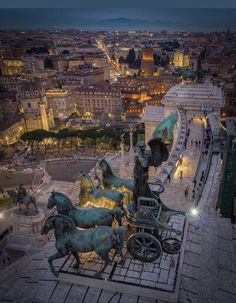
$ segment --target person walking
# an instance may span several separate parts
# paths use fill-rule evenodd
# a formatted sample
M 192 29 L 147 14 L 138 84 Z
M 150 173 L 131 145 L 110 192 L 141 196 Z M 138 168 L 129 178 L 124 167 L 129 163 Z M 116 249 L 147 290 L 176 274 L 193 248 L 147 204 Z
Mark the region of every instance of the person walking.
M 194 185 L 194 189 L 196 186 L 197 181 L 195 177 L 193 181 Z
M 193 146 L 193 140 L 191 140 L 191 146 Z
M 171 179 L 170 174 L 169 173 L 167 177 L 167 178 L 170 183 Z
M 189 187 L 187 186 L 184 192 L 186 198 L 188 195 L 189 191 Z
M 195 189 L 193 189 L 192 192 L 192 199 L 195 199 Z

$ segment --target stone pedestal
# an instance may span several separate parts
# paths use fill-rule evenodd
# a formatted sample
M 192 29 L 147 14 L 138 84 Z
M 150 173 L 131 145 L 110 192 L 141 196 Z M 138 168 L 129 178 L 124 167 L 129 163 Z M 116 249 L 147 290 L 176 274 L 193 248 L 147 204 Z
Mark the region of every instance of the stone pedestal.
M 7 248 L 10 249 L 27 252 L 34 252 L 40 249 L 43 245 L 43 237 L 40 233 L 45 216 L 45 215 L 42 209 L 39 209 L 39 211 L 32 210 L 30 209 L 28 214 L 25 213 L 25 210 L 21 210 L 14 208 L 4 212 L 4 216 L 6 220 L 13 225 L 13 230 L 12 235 L 8 241 Z

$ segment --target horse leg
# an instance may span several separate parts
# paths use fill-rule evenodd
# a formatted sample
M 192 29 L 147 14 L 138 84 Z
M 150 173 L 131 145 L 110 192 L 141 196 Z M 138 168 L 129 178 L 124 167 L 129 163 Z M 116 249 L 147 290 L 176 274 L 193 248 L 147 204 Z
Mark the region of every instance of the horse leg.
M 114 216 L 117 221 L 119 226 L 122 226 L 122 218 L 123 214 L 121 210 L 118 208 L 114 208 L 113 211 Z
M 77 251 L 71 250 L 71 251 L 73 255 L 76 260 L 76 262 L 72 267 L 75 269 L 77 269 L 79 266 L 81 262 L 80 263 L 80 259 Z
M 59 259 L 65 256 L 67 254 L 63 254 L 62 252 L 57 251 L 56 253 L 48 258 L 48 262 L 52 273 L 57 277 L 58 277 L 59 273 L 60 272 L 56 271 L 54 266 L 53 265 L 53 261 L 57 259 Z
M 109 257 L 109 252 L 106 253 L 98 254 L 105 262 L 101 270 L 96 273 L 95 276 L 97 278 L 98 278 L 102 275 L 101 274 L 111 262 L 111 259 Z

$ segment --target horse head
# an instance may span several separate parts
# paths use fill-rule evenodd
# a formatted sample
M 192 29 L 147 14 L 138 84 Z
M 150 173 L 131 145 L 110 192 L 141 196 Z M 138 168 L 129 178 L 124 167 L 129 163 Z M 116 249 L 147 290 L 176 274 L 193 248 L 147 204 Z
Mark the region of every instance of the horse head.
M 69 198 L 64 194 L 63 193 L 55 192 L 53 191 L 50 196 L 48 200 L 47 208 L 52 209 L 55 205 L 57 208 L 58 213 L 65 213 L 70 210 L 73 209 L 73 205 Z
M 62 232 L 74 231 L 76 228 L 76 226 L 71 218 L 68 217 L 60 214 L 52 214 L 54 215 L 50 215 L 46 220 L 41 230 L 41 234 L 44 235 L 48 234 L 49 231 L 53 229 L 54 229 L 55 236 L 60 236 L 64 233 Z
M 102 159 L 99 163 L 99 165 L 102 170 L 102 172 L 103 178 L 110 177 L 114 175 L 110 166 L 106 160 L 104 159 Z
M 93 190 L 94 186 L 93 187 L 93 182 L 90 176 L 85 172 L 81 172 L 76 178 L 80 181 L 80 185 L 81 191 L 89 192 L 89 191 Z
M 13 203 L 17 203 L 19 199 L 17 198 L 19 198 L 17 192 L 16 192 L 13 190 L 7 190 L 7 192 L 11 199 Z
M 56 207 L 55 195 L 55 191 L 53 191 L 48 199 L 47 208 L 50 209 L 52 209 L 55 205 Z

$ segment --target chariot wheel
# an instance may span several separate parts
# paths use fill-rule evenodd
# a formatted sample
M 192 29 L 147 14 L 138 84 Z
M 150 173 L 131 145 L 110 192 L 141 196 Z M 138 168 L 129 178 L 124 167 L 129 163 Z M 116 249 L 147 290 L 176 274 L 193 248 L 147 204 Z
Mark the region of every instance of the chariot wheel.
M 148 233 L 142 232 L 132 234 L 127 241 L 127 248 L 129 253 L 136 259 L 146 262 L 151 262 L 157 259 L 161 256 L 162 250 L 161 244 L 160 243 L 157 238 L 156 238 L 152 235 Z
M 162 243 L 161 241 L 163 251 L 167 253 L 168 254 L 175 254 L 179 253 L 179 250 L 180 252 L 182 242 L 179 240 L 175 238 L 170 238 L 172 237 L 164 239 L 163 238 Z

